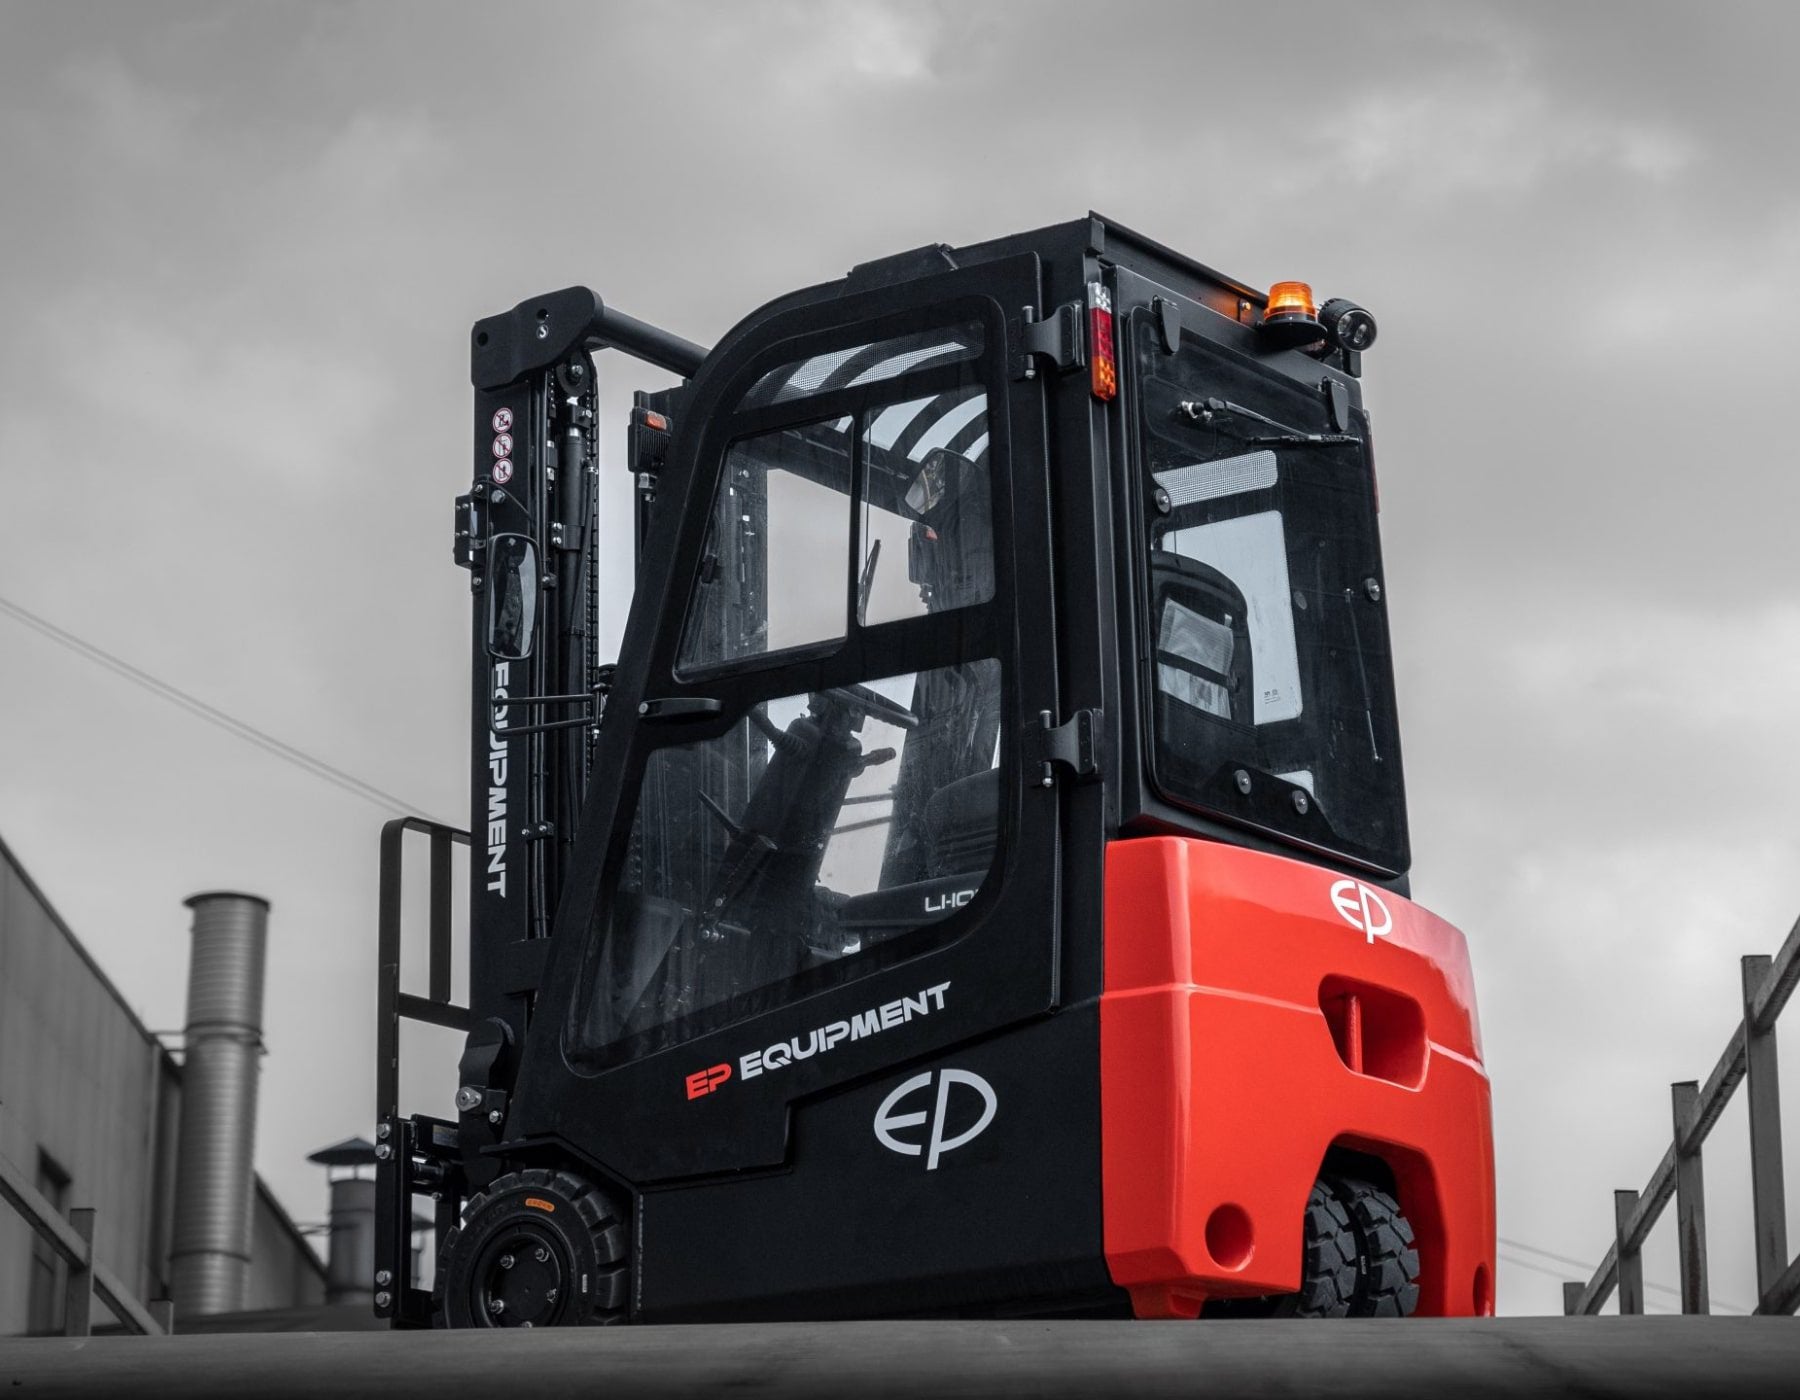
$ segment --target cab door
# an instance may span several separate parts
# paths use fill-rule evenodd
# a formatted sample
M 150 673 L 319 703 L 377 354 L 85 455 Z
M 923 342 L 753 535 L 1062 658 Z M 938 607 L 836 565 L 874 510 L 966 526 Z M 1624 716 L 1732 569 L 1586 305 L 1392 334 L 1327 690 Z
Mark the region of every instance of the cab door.
M 790 1105 L 1047 1012 L 1058 1003 L 1059 789 L 1044 779 L 1041 716 L 1057 707 L 1043 387 L 1025 372 L 1019 317 L 1041 305 L 1038 257 L 1024 254 L 880 287 L 833 286 L 774 304 L 723 340 L 687 391 L 598 748 L 594 786 L 526 1047 L 508 1138 L 552 1140 L 634 1186 L 781 1165 L 791 1158 Z

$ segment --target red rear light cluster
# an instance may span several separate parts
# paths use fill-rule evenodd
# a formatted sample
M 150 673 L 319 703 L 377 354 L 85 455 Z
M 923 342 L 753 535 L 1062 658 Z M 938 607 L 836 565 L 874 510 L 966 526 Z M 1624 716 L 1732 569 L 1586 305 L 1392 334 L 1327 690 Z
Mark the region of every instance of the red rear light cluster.
M 1117 397 L 1118 379 L 1115 347 L 1113 309 L 1110 294 L 1102 282 L 1094 281 L 1088 284 L 1087 292 L 1089 325 L 1089 361 L 1093 396 L 1100 401 L 1111 401 Z

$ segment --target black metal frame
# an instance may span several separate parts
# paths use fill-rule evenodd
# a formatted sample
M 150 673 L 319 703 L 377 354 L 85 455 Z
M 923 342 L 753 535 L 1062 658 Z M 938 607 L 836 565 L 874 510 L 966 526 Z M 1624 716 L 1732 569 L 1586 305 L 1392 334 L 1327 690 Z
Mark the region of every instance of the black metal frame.
M 605 305 L 599 295 L 579 285 L 520 302 L 510 311 L 477 321 L 471 331 L 471 378 L 476 389 L 494 390 L 518 383 L 579 353 L 615 348 L 671 373 L 693 377 L 707 357 L 707 349 Z
M 1789 1257 L 1775 1027 L 1800 978 L 1800 924 L 1798 920 L 1775 956 L 1751 955 L 1741 958 L 1743 1013 L 1724 1051 L 1704 1085 L 1689 1080 L 1671 1084 L 1673 1132 L 1672 1142 L 1643 1189 L 1614 1192 L 1614 1242 L 1588 1282 L 1563 1285 L 1566 1314 L 1598 1314 L 1616 1288 L 1622 1315 L 1644 1312 L 1641 1248 L 1672 1197 L 1676 1200 L 1682 1313 L 1706 1314 L 1710 1309 L 1701 1147 L 1742 1081 L 1746 1086 L 1751 1153 L 1753 1220 L 1759 1314 L 1790 1315 L 1800 1309 L 1800 1257 Z

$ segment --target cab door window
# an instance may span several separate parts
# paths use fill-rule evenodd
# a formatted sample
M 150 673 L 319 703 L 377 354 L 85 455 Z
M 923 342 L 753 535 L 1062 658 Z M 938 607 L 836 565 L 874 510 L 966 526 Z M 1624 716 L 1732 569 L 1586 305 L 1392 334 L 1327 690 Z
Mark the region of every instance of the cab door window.
M 714 740 L 658 748 L 649 759 L 625 866 L 575 1040 L 591 1050 L 633 1040 L 646 1048 L 683 1038 L 698 1026 L 729 1022 L 930 945 L 930 930 L 974 899 L 993 865 L 998 829 L 999 664 L 990 659 L 769 700 Z
M 988 398 L 984 389 L 973 388 L 866 412 L 862 417 L 859 459 L 862 512 L 859 527 L 858 623 L 863 626 L 950 611 L 991 601 L 994 593 L 994 553 L 991 489 L 988 473 Z
M 1002 846 L 1002 744 L 1006 630 L 996 613 L 995 432 L 983 324 L 973 321 L 872 338 L 794 358 L 759 375 L 727 423 L 705 536 L 675 656 L 675 678 L 720 700 L 720 718 L 703 737 L 661 736 L 647 755 L 624 855 L 590 933 L 591 954 L 571 1013 L 569 1047 L 575 1059 L 602 1066 L 693 1037 L 922 952 L 956 935 L 955 914 L 979 899 Z
M 848 464 L 851 440 L 848 424 L 823 420 L 741 438 L 726 453 L 680 659 L 681 670 L 689 671 L 842 638 L 845 634 L 844 584 L 850 551 L 845 494 L 819 481 L 823 464 Z
M 988 400 L 976 361 L 985 343 L 982 325 L 973 321 L 873 341 L 794 360 L 762 375 L 739 404 L 739 415 L 851 393 L 870 404 L 858 411 L 739 437 L 726 452 L 677 665 L 684 675 L 785 651 L 824 649 L 844 638 L 852 611 L 860 627 L 991 600 L 993 543 L 986 474 Z M 917 397 L 905 393 L 926 378 L 943 389 Z M 856 542 L 857 576 L 847 575 L 852 537 Z M 859 512 L 851 517 L 853 463 Z

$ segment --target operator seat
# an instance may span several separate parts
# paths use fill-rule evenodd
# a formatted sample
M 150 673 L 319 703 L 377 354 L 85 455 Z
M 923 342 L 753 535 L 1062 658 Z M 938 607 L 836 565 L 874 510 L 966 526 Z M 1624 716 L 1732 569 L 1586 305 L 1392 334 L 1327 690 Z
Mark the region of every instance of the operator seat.
M 928 834 L 927 879 L 943 879 L 961 875 L 979 878 L 988 872 L 994 859 L 998 831 L 1000 771 L 992 767 L 951 782 L 936 791 L 927 802 L 925 826 Z

